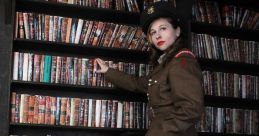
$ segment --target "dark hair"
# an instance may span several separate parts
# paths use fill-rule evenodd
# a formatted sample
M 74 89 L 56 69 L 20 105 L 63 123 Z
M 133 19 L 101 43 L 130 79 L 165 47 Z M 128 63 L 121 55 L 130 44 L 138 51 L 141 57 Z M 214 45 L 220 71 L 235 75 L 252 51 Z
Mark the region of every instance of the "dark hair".
M 173 45 L 170 46 L 168 50 L 168 54 L 166 56 L 166 60 L 162 63 L 163 65 L 165 64 L 173 58 L 179 50 L 189 47 L 186 45 L 188 45 L 186 41 L 187 41 L 187 35 L 181 30 L 180 36 L 179 36 L 173 44 Z M 154 65 L 154 66 L 158 65 L 158 63 L 157 61 L 159 58 L 164 52 L 158 49 L 152 44 L 150 50 L 150 64 Z M 169 17 L 164 17 L 173 27 L 175 30 L 178 27 L 182 28 L 179 22 Z M 149 36 L 149 30 L 151 25 L 150 24 L 147 35 L 148 36 Z M 161 18 L 163 18 L 162 16 Z

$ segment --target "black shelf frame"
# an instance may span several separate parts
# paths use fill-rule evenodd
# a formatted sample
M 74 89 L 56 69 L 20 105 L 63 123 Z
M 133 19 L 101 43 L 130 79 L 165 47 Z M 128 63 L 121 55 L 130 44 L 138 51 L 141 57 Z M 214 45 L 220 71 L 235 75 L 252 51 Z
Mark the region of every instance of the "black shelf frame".
M 42 41 L 38 40 L 20 39 L 14 39 L 13 46 L 13 51 L 31 52 L 40 53 L 44 53 L 52 55 L 70 56 L 83 57 L 89 57 L 91 58 L 96 57 L 100 57 L 105 59 L 109 59 L 111 60 L 129 62 L 146 63 L 149 57 L 149 53 L 147 51 L 133 50 L 126 49 L 120 48 L 100 47 L 100 46 L 85 45 L 66 43 L 58 42 Z
M 84 85 L 77 85 L 49 83 L 37 82 L 17 81 L 12 81 L 11 86 L 11 90 L 16 92 L 19 93 L 26 93 L 34 95 L 40 94 L 41 95 L 48 95 L 58 97 L 56 96 L 63 97 L 68 97 L 83 98 L 104 99 L 112 99 L 126 101 L 134 101 L 147 102 L 147 98 L 145 94 L 134 92 L 127 91 L 122 89 L 113 87 L 114 88 L 106 87 L 95 87 Z
M 145 129 L 125 128 L 111 128 L 91 127 L 71 126 L 65 126 L 49 125 L 31 124 L 11 123 L 10 125 L 11 129 L 15 129 L 17 131 L 12 131 L 19 134 L 20 130 L 23 132 L 24 129 L 28 129 L 27 133 L 29 132 L 30 136 L 32 134 L 37 134 L 37 136 L 45 136 L 48 134 L 51 134 L 51 136 L 58 136 L 61 134 L 65 136 L 67 136 L 71 135 L 71 131 L 73 134 L 77 134 L 77 136 L 84 136 L 84 131 L 86 131 L 91 134 L 95 136 L 102 136 L 97 134 L 99 133 L 97 132 L 102 132 L 107 134 L 109 136 L 144 136 L 147 130 Z M 198 132 L 198 136 L 257 136 L 259 135 L 239 134 L 223 133 L 209 132 Z M 41 132 L 41 135 L 39 135 L 38 131 L 39 132 Z
M 101 136 L 105 133 L 108 136 L 134 136 L 145 135 L 146 129 L 128 128 L 115 128 L 95 127 L 91 127 L 75 126 L 71 126 L 51 125 L 35 124 L 15 123 L 10 123 L 10 127 L 11 131 L 13 129 L 14 134 L 20 134 L 26 130 L 25 133 L 26 134 L 30 136 L 32 135 L 43 136 L 49 135 L 54 136 L 61 136 L 59 135 L 66 136 L 76 135 L 79 136 L 85 136 L 87 131 L 87 134 L 94 136 Z
M 10 18 L 11 14 L 10 6 L 12 6 L 12 3 L 6 0 L 1 0 L 0 3 L 0 40 L 1 44 L 0 49 L 0 55 L 1 59 L 0 64 L 0 69 L 1 73 L 0 80 L 0 110 L 1 108 L 0 117 L 0 135 L 3 136 L 8 136 L 9 122 L 9 104 L 10 100 L 9 96 L 10 92 L 9 93 L 10 85 L 10 80 L 11 70 L 10 72 L 11 64 L 11 56 L 12 50 L 11 46 L 12 40 L 12 28 L 13 26 Z M 10 8 L 5 8 L 8 7 Z
M 203 58 L 199 58 L 198 61 L 202 69 L 202 70 L 217 71 L 230 73 L 234 73 L 250 75 L 259 76 L 259 70 L 258 72 L 259 66 L 259 64 L 251 64 L 240 62 L 235 62 L 219 60 L 209 59 Z
M 251 41 L 255 41 L 259 42 L 259 37 L 258 39 L 259 31 L 259 30 L 242 29 L 228 26 L 224 26 L 219 24 L 214 24 L 199 22 L 192 22 L 191 25 L 191 31 L 195 33 L 204 33 L 220 37 L 230 38 L 233 39 L 237 39 Z
M 230 97 L 218 96 L 214 96 L 206 95 L 204 98 L 205 102 L 205 106 L 216 107 L 225 108 L 229 108 L 244 109 L 255 110 L 259 110 L 259 100 L 247 99 L 238 98 Z

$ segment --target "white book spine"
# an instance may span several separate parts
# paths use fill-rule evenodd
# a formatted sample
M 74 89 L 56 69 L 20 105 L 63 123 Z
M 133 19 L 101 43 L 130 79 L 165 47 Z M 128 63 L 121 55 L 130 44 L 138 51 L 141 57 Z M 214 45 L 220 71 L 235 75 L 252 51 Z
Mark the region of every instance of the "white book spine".
M 78 25 L 77 26 L 75 40 L 75 44 L 78 44 L 80 39 L 82 28 L 84 20 L 80 19 L 78 21 Z
M 96 104 L 95 115 L 95 127 L 100 127 L 100 123 L 101 111 L 101 100 L 96 100 Z
M 23 73 L 22 80 L 24 81 L 28 81 L 28 68 L 29 54 L 28 53 L 24 53 L 23 67 L 23 71 L 22 69 Z
M 20 102 L 19 109 L 20 107 L 19 116 L 19 123 L 23 123 L 24 122 L 23 117 L 24 111 L 23 113 L 24 109 L 24 104 L 25 94 L 21 94 Z
M 123 103 L 119 101 L 118 103 L 117 116 L 117 124 L 116 128 L 122 128 L 122 118 L 123 114 L 122 116 L 123 112 Z
M 88 127 L 91 127 L 92 119 L 92 99 L 89 99 L 89 104 L 88 108 L 89 106 L 88 115 Z
M 49 21 L 49 41 L 53 41 L 53 34 L 54 24 L 54 20 L 53 22 L 54 18 L 53 16 L 50 16 Z
M 71 110 L 70 121 L 70 126 L 75 126 L 74 122 L 75 118 L 75 113 L 74 115 L 75 111 L 75 98 L 71 98 L 71 106 L 70 104 L 71 108 L 70 112 Z
M 13 80 L 18 80 L 18 66 L 19 60 L 18 62 L 19 58 L 19 52 L 14 52 L 14 56 L 13 67 Z

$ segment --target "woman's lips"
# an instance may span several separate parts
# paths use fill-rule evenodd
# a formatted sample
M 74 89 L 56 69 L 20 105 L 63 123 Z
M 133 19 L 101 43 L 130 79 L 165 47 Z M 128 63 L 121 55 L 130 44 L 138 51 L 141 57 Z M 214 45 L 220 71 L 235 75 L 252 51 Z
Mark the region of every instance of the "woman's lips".
M 161 46 L 166 42 L 164 41 L 160 41 L 156 44 L 159 46 Z

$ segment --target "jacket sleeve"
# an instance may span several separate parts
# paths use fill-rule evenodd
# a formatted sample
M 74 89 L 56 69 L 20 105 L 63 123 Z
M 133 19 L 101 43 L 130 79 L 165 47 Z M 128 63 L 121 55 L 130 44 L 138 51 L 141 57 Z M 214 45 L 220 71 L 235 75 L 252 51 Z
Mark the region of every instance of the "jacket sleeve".
M 174 105 L 174 108 L 168 113 L 169 115 L 165 117 L 165 122 L 163 127 L 168 131 L 172 133 L 177 133 L 181 132 L 186 131 L 192 126 L 193 126 L 200 117 L 204 109 L 203 104 L 203 99 L 202 76 L 200 68 L 197 62 L 193 57 L 183 57 L 175 58 L 169 63 L 170 67 L 169 74 L 169 82 L 171 89 L 172 97 Z
M 123 88 L 123 89 L 131 91 L 138 92 L 146 93 L 147 89 L 147 78 L 146 76 L 140 77 L 136 77 L 132 75 L 128 74 L 125 73 L 112 68 L 109 68 L 107 72 L 103 75 L 105 75 L 105 79 L 109 81 L 119 88 Z

